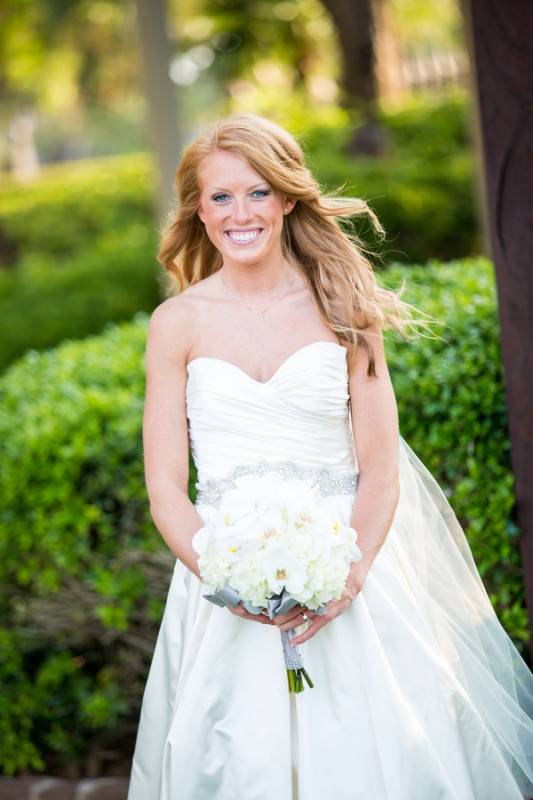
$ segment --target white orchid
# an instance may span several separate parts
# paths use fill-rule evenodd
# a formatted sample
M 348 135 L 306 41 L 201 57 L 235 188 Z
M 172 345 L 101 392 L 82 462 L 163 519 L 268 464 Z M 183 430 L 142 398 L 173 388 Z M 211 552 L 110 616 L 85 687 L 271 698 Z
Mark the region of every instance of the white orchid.
M 204 587 L 211 596 L 223 589 L 236 591 L 244 603 L 249 603 L 256 607 L 269 608 L 270 613 L 276 614 L 288 598 L 311 610 L 320 611 L 331 600 L 340 598 L 344 590 L 351 563 L 363 558 L 357 543 L 357 532 L 343 520 L 336 503 L 297 479 L 287 479 L 271 474 L 267 475 L 247 475 L 235 479 L 233 486 L 224 493 L 219 508 L 210 506 L 205 524 L 193 537 L 192 544 L 199 555 L 198 563 Z M 291 647 L 291 631 L 281 631 L 281 635 L 290 691 L 302 691 L 304 677 L 309 685 L 313 685 L 296 648 Z
M 276 594 L 280 593 L 285 589 L 294 596 L 302 590 L 305 584 L 306 573 L 304 563 L 286 547 L 279 543 L 272 543 L 266 550 L 263 556 L 261 564 L 263 574 L 272 593 Z
M 294 479 L 284 480 L 280 475 L 245 475 L 235 480 L 235 487 L 224 492 L 219 508 L 210 513 L 208 522 L 193 538 L 193 547 L 199 554 L 198 564 L 205 584 L 216 589 L 227 583 L 239 592 L 242 599 L 266 608 L 270 596 L 286 591 L 298 602 L 311 609 L 316 609 L 330 600 L 341 596 L 352 561 L 360 560 L 362 554 L 356 543 L 358 533 L 339 516 L 336 506 L 300 480 Z

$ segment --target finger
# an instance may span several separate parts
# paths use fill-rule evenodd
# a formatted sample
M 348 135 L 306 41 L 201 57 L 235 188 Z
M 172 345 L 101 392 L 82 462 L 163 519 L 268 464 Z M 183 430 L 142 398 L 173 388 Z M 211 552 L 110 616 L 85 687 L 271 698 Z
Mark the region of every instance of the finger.
M 286 629 L 287 626 L 292 627 L 296 624 L 298 624 L 298 620 L 302 620 L 302 613 L 293 614 L 287 614 L 280 616 L 282 617 L 276 616 L 274 619 L 275 624 L 282 629 Z
M 301 614 L 307 610 L 301 605 L 296 605 L 287 612 L 283 614 L 279 614 L 274 617 L 276 624 L 281 625 L 290 620 Z
M 243 609 L 243 613 L 241 615 L 243 618 L 258 622 L 262 624 L 272 624 L 271 620 L 260 614 L 255 615 L 250 613 Z
M 294 607 L 289 611 L 282 614 L 276 614 L 272 619 L 273 624 L 279 627 L 285 624 L 297 622 L 299 617 L 300 619 L 305 609 L 298 607 Z
M 312 623 L 312 618 L 309 612 L 301 612 L 290 620 L 283 624 L 279 626 L 281 630 L 285 631 L 299 626 L 308 623 Z
M 322 616 L 318 616 L 313 622 L 309 628 L 301 634 L 291 639 L 291 644 L 298 645 L 303 643 L 314 636 L 317 632 L 329 622 L 329 619 L 325 618 Z

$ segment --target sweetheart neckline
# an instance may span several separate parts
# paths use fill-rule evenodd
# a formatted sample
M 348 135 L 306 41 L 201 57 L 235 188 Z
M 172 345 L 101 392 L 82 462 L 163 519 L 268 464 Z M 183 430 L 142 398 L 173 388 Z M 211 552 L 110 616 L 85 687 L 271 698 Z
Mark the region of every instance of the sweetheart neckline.
M 332 345 L 337 348 L 341 349 L 346 353 L 347 347 L 331 340 L 317 340 L 299 348 L 289 355 L 266 381 L 257 380 L 236 364 L 227 360 L 215 357 L 207 356 L 198 356 L 190 360 L 186 365 L 187 373 L 189 370 L 190 366 L 196 362 L 205 361 L 213 361 L 227 365 L 238 372 L 251 382 L 260 386 L 266 386 L 272 382 L 292 359 L 303 352 L 317 345 Z

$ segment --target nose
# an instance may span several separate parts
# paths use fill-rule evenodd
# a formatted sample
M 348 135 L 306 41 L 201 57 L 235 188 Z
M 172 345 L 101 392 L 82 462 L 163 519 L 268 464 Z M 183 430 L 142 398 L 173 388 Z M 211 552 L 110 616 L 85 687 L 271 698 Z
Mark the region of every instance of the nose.
M 248 198 L 244 197 L 240 198 L 236 196 L 234 204 L 233 212 L 232 216 L 236 224 L 243 225 L 247 223 L 251 218 L 251 210 L 250 210 Z

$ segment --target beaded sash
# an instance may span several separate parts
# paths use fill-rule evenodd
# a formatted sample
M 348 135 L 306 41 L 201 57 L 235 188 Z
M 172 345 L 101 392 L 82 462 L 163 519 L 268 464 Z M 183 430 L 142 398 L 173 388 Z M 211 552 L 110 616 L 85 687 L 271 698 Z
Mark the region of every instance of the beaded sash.
M 299 478 L 311 481 L 310 488 L 317 487 L 319 492 L 322 496 L 337 494 L 354 494 L 358 484 L 359 474 L 354 472 L 339 473 L 325 468 L 317 468 L 305 466 L 292 461 L 283 461 L 269 462 L 262 460 L 254 463 L 236 465 L 228 477 L 218 479 L 212 478 L 196 482 L 195 486 L 197 490 L 196 504 L 207 504 L 218 506 L 225 490 L 235 487 L 235 480 L 244 475 L 252 474 L 263 475 L 268 472 L 274 471 L 280 474 L 284 480 L 292 478 Z

